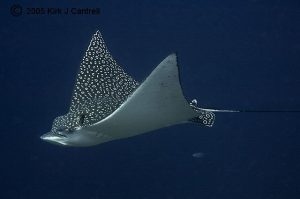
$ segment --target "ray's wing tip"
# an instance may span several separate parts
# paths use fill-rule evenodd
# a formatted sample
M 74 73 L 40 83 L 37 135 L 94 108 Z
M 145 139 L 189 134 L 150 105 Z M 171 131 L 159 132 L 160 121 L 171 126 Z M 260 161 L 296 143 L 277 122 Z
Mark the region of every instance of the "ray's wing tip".
M 94 33 L 95 36 L 97 36 L 101 37 L 102 35 L 99 29 L 95 31 L 97 32 Z
M 173 52 L 168 56 L 171 58 L 177 60 L 178 53 L 177 52 Z
M 174 52 L 170 54 L 164 59 L 167 61 L 174 63 L 176 66 L 177 64 L 177 52 Z

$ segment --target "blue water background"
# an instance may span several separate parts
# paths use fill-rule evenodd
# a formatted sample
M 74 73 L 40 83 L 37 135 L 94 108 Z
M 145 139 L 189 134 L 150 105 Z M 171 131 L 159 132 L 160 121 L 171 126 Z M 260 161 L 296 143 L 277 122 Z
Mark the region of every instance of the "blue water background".
M 139 81 L 143 80 L 164 57 L 173 52 L 178 53 L 182 84 L 187 99 L 197 98 L 200 106 L 230 109 L 278 109 L 300 110 L 300 1 L 261 0 L 229 1 L 218 0 L 162 1 L 98 1 L 68 0 L 59 2 L 50 1 L 24 1 L 1 3 L 0 32 L 0 86 L 1 96 L 0 133 L 1 137 L 0 198 L 5 199 L 120 199 L 288 199 L 300 198 L 299 171 L 300 165 L 299 128 L 300 113 L 244 113 L 218 114 L 213 128 L 206 128 L 193 125 L 184 125 L 161 129 L 151 133 L 90 148 L 68 148 L 52 145 L 40 140 L 38 136 L 49 131 L 54 118 L 67 112 L 77 70 L 93 33 L 100 30 L 113 56 L 127 72 Z M 15 3 L 25 7 L 100 7 L 101 15 L 51 15 L 22 15 L 16 18 L 10 14 L 10 7 Z M 201 153 L 200 157 L 195 157 L 194 153 Z

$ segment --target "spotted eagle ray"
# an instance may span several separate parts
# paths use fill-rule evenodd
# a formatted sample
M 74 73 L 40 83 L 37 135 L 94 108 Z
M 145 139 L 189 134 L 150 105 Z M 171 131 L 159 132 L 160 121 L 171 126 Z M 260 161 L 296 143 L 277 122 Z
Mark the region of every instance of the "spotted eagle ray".
M 42 139 L 51 143 L 67 146 L 73 146 L 77 147 L 92 146 L 110 141 L 134 136 L 158 129 L 178 124 L 189 123 L 194 123 L 209 127 L 213 125 L 215 118 L 214 112 L 235 112 L 237 111 L 226 110 L 206 109 L 197 107 L 197 100 L 193 100 L 189 103 L 184 96 L 180 82 L 176 54 L 172 54 L 166 57 L 141 84 L 131 77 L 118 65 L 109 52 L 99 31 L 97 31 L 93 36 L 81 63 L 75 84 L 68 113 L 54 119 L 51 131 L 41 136 Z

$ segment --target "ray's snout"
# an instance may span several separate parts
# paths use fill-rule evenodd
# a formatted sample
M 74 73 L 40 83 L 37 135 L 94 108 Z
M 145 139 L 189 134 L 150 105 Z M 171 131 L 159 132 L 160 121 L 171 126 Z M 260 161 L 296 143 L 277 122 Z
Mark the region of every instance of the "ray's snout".
M 59 137 L 59 136 L 52 134 L 54 133 L 48 132 L 50 133 L 46 133 L 41 136 L 40 135 L 40 139 L 41 139 L 47 142 L 58 145 L 66 145 L 66 144 L 63 137 Z
M 46 133 L 42 135 L 41 134 L 40 139 L 45 140 L 49 139 L 48 133 Z
M 51 137 L 50 133 L 46 133 L 42 135 L 41 134 L 40 139 L 41 139 L 47 142 L 53 143 L 53 139 L 51 139 L 52 135 Z

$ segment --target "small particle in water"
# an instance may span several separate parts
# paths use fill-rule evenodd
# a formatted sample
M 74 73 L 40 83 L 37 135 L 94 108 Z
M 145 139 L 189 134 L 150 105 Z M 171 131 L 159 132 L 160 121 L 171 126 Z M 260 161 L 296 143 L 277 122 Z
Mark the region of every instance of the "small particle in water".
M 192 157 L 197 158 L 203 158 L 205 154 L 201 152 L 196 152 L 198 153 L 194 153 L 193 152 Z

